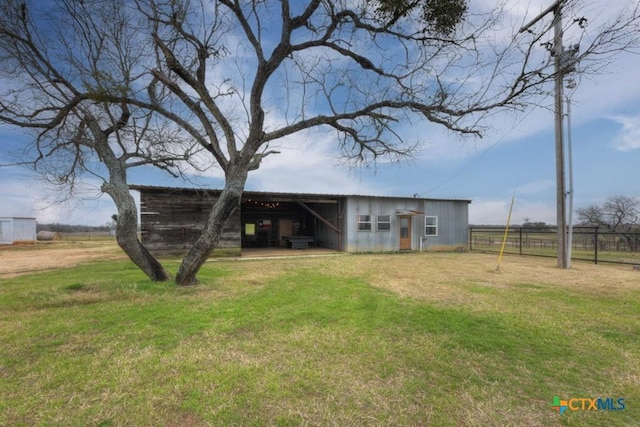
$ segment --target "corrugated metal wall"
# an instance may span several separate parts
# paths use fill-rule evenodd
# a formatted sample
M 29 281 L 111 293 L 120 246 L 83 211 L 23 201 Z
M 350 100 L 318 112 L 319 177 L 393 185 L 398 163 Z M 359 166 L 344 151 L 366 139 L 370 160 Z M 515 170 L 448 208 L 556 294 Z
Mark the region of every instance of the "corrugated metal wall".
M 400 249 L 399 220 L 400 215 L 407 215 L 411 217 L 411 250 L 452 249 L 462 246 L 466 248 L 468 244 L 468 200 L 431 200 L 404 198 L 384 198 L 349 196 L 346 202 L 344 217 L 343 250 L 350 252 L 375 252 L 396 251 Z M 438 218 L 438 236 L 425 237 L 425 216 L 434 216 Z M 358 215 L 371 215 L 371 230 L 363 231 L 358 229 Z M 378 230 L 378 215 L 390 215 L 390 230 Z
M 12 222 L 11 218 L 0 218 L 0 244 L 12 244 L 13 241 Z
M 400 249 L 399 238 L 399 221 L 398 211 L 422 211 L 422 199 L 403 199 L 350 196 L 347 200 L 347 204 L 344 217 L 345 225 L 344 239 L 345 243 L 344 250 L 348 252 L 375 252 L 396 251 Z M 420 250 L 420 236 L 423 231 L 424 220 L 419 220 L 425 216 L 418 214 L 412 214 L 411 250 Z M 358 230 L 358 215 L 371 215 L 371 230 Z M 390 215 L 390 230 L 378 230 L 379 215 Z
M 438 219 L 438 235 L 425 238 L 426 249 L 447 248 L 456 248 L 460 246 L 467 247 L 469 231 L 468 230 L 468 201 L 446 200 L 424 200 L 424 207 L 425 216 L 436 216 Z M 423 223 L 422 228 L 423 235 L 425 226 Z
M 8 244 L 31 243 L 36 241 L 36 218 L 29 218 L 7 217 L 5 218 L 0 218 L 0 244 Z

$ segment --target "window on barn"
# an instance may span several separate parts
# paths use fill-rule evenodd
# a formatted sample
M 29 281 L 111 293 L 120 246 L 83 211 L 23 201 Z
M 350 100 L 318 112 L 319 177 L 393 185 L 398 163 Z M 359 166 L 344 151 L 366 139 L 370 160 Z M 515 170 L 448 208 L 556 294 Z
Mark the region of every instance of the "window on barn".
M 378 215 L 377 218 L 377 230 L 380 231 L 390 231 L 391 227 L 391 216 L 389 215 Z
M 357 229 L 360 231 L 370 231 L 372 230 L 372 226 L 371 215 L 358 215 L 357 222 Z
M 425 219 L 425 236 L 438 236 L 438 217 L 436 216 L 426 216 Z

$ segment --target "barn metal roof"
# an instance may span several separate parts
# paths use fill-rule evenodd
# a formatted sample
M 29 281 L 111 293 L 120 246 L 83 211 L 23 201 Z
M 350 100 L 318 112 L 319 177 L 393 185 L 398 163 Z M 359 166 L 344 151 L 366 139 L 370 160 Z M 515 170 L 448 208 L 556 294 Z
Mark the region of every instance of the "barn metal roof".
M 440 201 L 465 202 L 471 204 L 471 199 L 439 198 L 426 198 L 418 197 L 396 196 L 369 195 L 359 194 L 337 194 L 315 193 L 273 192 L 244 190 L 243 193 L 243 198 L 279 198 L 295 200 L 308 199 L 342 199 L 350 197 L 369 198 L 411 200 Z M 197 192 L 220 193 L 222 189 L 170 187 L 130 184 L 128 188 L 138 191 L 190 192 L 199 193 Z

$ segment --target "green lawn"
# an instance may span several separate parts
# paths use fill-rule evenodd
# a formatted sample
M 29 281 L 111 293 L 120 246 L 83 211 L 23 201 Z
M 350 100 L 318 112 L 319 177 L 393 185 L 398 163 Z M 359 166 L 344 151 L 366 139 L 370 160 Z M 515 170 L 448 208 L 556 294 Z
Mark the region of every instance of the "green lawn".
M 553 259 L 506 257 L 496 273 L 496 257 L 487 254 L 424 254 L 343 256 L 314 258 L 208 262 L 200 275 L 201 285 L 185 288 L 150 282 L 127 261 L 111 261 L 0 280 L 0 425 L 85 426 L 317 425 L 552 426 L 635 426 L 640 418 L 640 272 L 621 267 L 578 263 L 569 271 L 558 270 Z M 624 411 L 566 411 L 561 416 L 550 408 L 554 398 L 624 398 Z M 174 272 L 178 262 L 167 263 Z

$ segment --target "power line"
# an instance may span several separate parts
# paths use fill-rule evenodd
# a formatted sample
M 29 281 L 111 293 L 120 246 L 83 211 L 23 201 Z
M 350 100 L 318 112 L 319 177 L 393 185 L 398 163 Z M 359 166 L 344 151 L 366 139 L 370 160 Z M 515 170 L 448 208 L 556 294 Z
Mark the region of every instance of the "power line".
M 525 121 L 529 117 L 533 114 L 533 110 L 529 110 L 525 115 L 514 124 L 508 132 L 500 137 L 492 144 L 483 151 L 477 156 L 463 166 L 451 176 L 434 187 L 432 187 L 420 193 L 415 193 L 416 197 L 420 197 L 428 194 L 442 187 L 461 175 L 468 170 L 499 144 L 509 137 L 515 129 Z

